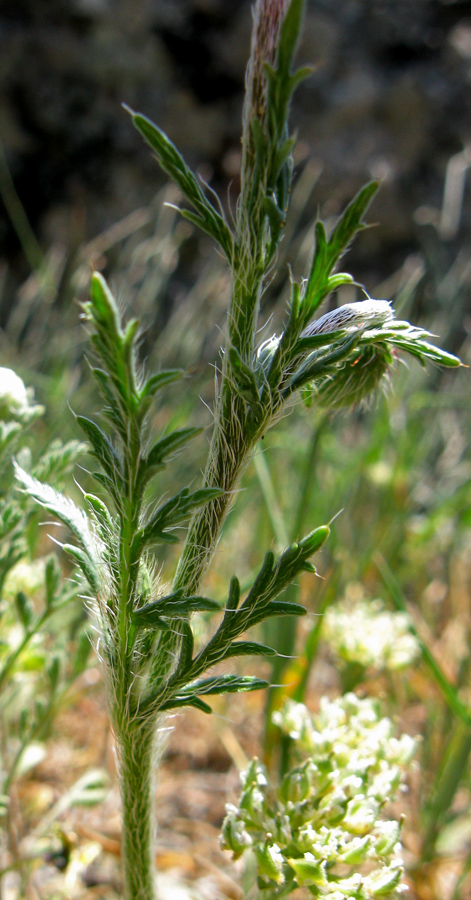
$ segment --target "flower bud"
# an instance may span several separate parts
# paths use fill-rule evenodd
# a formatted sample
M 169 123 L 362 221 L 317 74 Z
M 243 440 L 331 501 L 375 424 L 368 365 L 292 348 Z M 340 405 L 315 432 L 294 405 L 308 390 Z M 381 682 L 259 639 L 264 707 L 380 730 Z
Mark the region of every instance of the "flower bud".
M 374 832 L 375 836 L 375 852 L 380 856 L 387 856 L 393 852 L 400 839 L 402 820 L 398 822 L 391 820 L 385 821 L 377 822 Z
M 298 803 L 306 799 L 310 790 L 310 780 L 305 766 L 289 771 L 284 777 L 280 789 L 280 795 L 285 802 Z
M 283 856 L 279 847 L 277 844 L 270 844 L 268 839 L 263 845 L 258 844 L 254 848 L 259 870 L 259 874 L 266 877 L 279 884 L 284 883 L 285 879 L 283 872 Z
M 347 831 L 353 834 L 359 835 L 363 835 L 368 833 L 374 824 L 379 814 L 379 804 L 372 798 L 367 798 L 360 795 L 349 802 L 347 808 L 343 824 Z
M 390 894 L 399 884 L 403 874 L 403 868 L 400 861 L 394 861 L 390 866 L 386 866 L 381 869 L 374 872 L 368 877 L 368 887 L 370 892 L 373 897 L 384 897 Z
M 324 888 L 328 886 L 326 874 L 326 861 L 319 862 L 312 854 L 307 852 L 302 859 L 288 859 L 288 863 L 295 872 L 297 881 L 300 886 L 305 885 L 314 885 L 317 887 Z
M 363 837 L 355 837 L 348 843 L 344 851 L 338 854 L 338 861 L 350 865 L 358 865 L 364 863 L 367 857 L 372 841 L 372 837 L 368 834 Z
M 252 839 L 246 829 L 242 821 L 236 818 L 237 814 L 237 810 L 234 806 L 223 822 L 221 838 L 221 844 L 223 848 L 231 850 L 237 859 L 248 848 L 252 845 Z

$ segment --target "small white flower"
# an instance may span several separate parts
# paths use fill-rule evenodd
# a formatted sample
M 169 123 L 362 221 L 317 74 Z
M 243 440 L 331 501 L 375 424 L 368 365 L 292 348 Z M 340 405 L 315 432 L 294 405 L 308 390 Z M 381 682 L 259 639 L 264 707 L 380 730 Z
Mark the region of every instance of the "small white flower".
M 358 600 L 353 604 L 348 601 L 342 601 L 329 609 L 324 617 L 323 634 L 335 658 L 344 665 L 356 664 L 379 671 L 384 669 L 399 670 L 412 663 L 421 654 L 417 639 L 409 632 L 410 620 L 405 613 L 387 611 L 380 600 Z

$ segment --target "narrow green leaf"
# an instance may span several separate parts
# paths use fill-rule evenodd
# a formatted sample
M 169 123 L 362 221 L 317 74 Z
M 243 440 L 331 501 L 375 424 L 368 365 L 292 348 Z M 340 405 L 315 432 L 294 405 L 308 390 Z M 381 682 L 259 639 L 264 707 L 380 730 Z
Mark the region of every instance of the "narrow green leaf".
M 275 555 L 273 551 L 268 551 L 265 556 L 262 567 L 256 577 L 250 593 L 259 594 L 265 590 L 272 579 L 274 575 Z
M 151 544 L 168 544 L 170 545 L 179 543 L 181 539 L 176 535 L 170 532 L 164 531 L 160 531 L 156 529 L 153 532 L 151 540 Z
M 269 603 L 259 609 L 255 608 L 249 619 L 249 627 L 259 623 L 270 617 L 290 615 L 288 616 L 304 616 L 307 612 L 306 608 L 300 604 L 284 601 L 271 600 Z
M 177 669 L 177 675 L 180 677 L 186 673 L 190 669 L 192 662 L 194 647 L 194 638 L 191 626 L 187 620 L 183 620 L 180 625 L 182 636 L 182 641 L 179 662 Z
M 316 528 L 300 541 L 298 545 L 303 555 L 308 556 L 312 555 L 320 549 L 330 535 L 330 530 L 329 526 L 321 526 Z
M 321 333 L 299 338 L 293 348 L 293 356 L 311 350 L 319 349 L 328 345 L 333 344 L 344 338 L 347 334 L 345 330 L 338 330 L 327 333 Z
M 97 568 L 93 561 L 83 549 L 69 544 L 63 544 L 61 548 L 73 558 L 80 568 L 93 591 L 98 595 L 101 589 L 99 576 Z
M 77 415 L 76 420 L 86 435 L 92 445 L 96 459 L 100 462 L 108 475 L 118 481 L 121 477 L 121 463 L 119 455 L 108 438 L 95 422 L 81 415 Z
M 21 623 L 26 632 L 28 631 L 33 619 L 34 611 L 31 603 L 23 591 L 18 591 L 15 596 L 15 605 Z
M 203 431 L 203 428 L 193 427 L 176 430 L 170 434 L 155 443 L 147 455 L 146 460 L 146 465 L 151 466 L 160 466 L 175 452 Z
M 216 675 L 193 683 L 189 685 L 180 692 L 179 696 L 185 696 L 187 691 L 191 694 L 201 695 L 205 696 L 226 693 L 231 693 L 246 692 L 254 690 L 262 689 L 268 686 L 268 682 L 253 676 L 221 675 Z
M 327 295 L 339 285 L 331 274 L 333 269 L 338 262 L 357 232 L 365 227 L 361 220 L 378 187 L 377 182 L 370 182 L 360 191 L 347 207 L 327 240 L 324 227 L 321 222 L 316 222 L 315 235 L 315 247 L 311 266 L 306 285 L 304 301 L 305 309 L 305 323 L 307 323 Z
M 212 710 L 210 706 L 202 700 L 196 696 L 190 696 L 192 695 L 183 697 L 177 696 L 162 704 L 159 708 L 163 711 L 186 706 L 191 706 L 207 714 L 211 714 Z
M 22 483 L 23 487 L 37 502 L 67 525 L 83 547 L 91 560 L 96 560 L 97 552 L 94 538 L 91 532 L 87 517 L 83 510 L 79 509 L 72 501 L 61 494 L 48 485 L 43 484 L 26 472 L 14 461 L 16 477 Z
M 277 51 L 277 67 L 282 75 L 286 77 L 289 75 L 292 63 L 296 50 L 299 39 L 301 28 L 304 9 L 304 0 L 292 0 L 288 8 L 281 25 L 279 40 Z
M 220 607 L 217 602 L 203 597 L 183 597 L 181 590 L 172 594 L 161 598 L 134 611 L 133 616 L 133 623 L 139 627 L 153 627 L 155 619 L 159 621 L 161 617 L 185 617 L 196 611 L 219 611 Z
M 189 495 L 189 506 L 192 509 L 196 507 L 202 506 L 211 501 L 220 497 L 225 493 L 223 489 L 218 487 L 207 487 L 198 490 Z
M 353 350 L 359 339 L 359 333 L 354 333 L 338 343 L 330 352 L 322 355 L 312 354 L 294 374 L 290 380 L 288 385 L 283 394 L 286 398 L 296 390 L 317 378 L 322 378 L 330 375 L 339 362 L 347 358 Z
M 229 594 L 225 610 L 222 626 L 224 626 L 232 615 L 237 609 L 240 599 L 240 583 L 237 577 L 233 576 L 230 582 Z
M 303 66 L 297 69 L 291 77 L 290 80 L 290 89 L 292 93 L 298 85 L 308 78 L 312 76 L 315 71 L 315 67 L 311 65 L 306 65 L 308 66 Z
M 255 655 L 267 657 L 272 657 L 277 655 L 275 650 L 269 646 L 249 641 L 236 641 L 230 645 L 221 657 L 221 660 L 225 660 L 231 658 L 250 655 Z
M 372 181 L 363 187 L 348 205 L 334 229 L 328 241 L 329 255 L 332 264 L 338 261 L 357 232 L 363 228 L 362 218 L 378 188 L 378 182 Z
M 59 587 L 61 571 L 57 558 L 53 554 L 47 558 L 45 569 L 45 585 L 46 607 L 50 608 L 55 602 Z
M 399 333 L 391 338 L 390 342 L 402 350 L 415 356 L 420 360 L 425 358 L 442 366 L 451 368 L 460 367 L 462 364 L 459 358 L 424 340 L 420 341 L 416 339 L 407 340 L 407 335 L 401 337 Z
M 139 395 L 141 399 L 149 396 L 153 396 L 164 387 L 180 380 L 184 377 L 185 373 L 182 369 L 172 369 L 170 370 L 165 370 L 149 377 L 145 382 L 141 390 Z
M 144 116 L 129 110 L 132 116 L 133 123 L 145 140 L 154 151 L 162 168 L 173 180 L 196 210 L 198 215 L 194 217 L 183 212 L 219 243 L 230 261 L 232 257 L 232 235 L 223 217 L 212 205 L 203 192 L 197 179 L 177 149 L 165 134 L 157 126 Z
M 281 143 L 277 149 L 272 166 L 272 176 L 276 178 L 278 175 L 282 167 L 293 151 L 295 144 L 295 138 L 291 137 Z
M 114 521 L 105 503 L 101 499 L 94 495 L 89 493 L 85 493 L 84 498 L 90 505 L 99 523 L 105 531 L 112 532 L 114 529 Z
M 231 347 L 228 352 L 230 362 L 231 374 L 240 392 L 251 402 L 257 403 L 260 399 L 256 378 L 254 371 L 245 363 L 235 347 Z
M 124 337 L 120 325 L 119 311 L 113 296 L 103 276 L 99 272 L 94 272 L 91 279 L 90 288 L 90 302 L 84 304 L 84 310 L 87 318 L 94 323 L 98 329 L 104 328 L 120 338 Z

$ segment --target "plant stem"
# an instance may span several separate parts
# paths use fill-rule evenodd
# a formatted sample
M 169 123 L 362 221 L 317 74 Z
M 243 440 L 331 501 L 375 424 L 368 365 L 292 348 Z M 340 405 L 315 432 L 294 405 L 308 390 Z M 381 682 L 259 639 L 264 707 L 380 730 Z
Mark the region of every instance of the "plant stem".
M 229 410 L 224 417 L 219 413 L 223 402 L 224 380 L 215 416 L 216 420 L 204 480 L 204 487 L 220 487 L 224 493 L 197 512 L 191 523 L 176 573 L 174 584 L 174 591 L 182 587 L 188 595 L 197 593 L 217 545 L 222 527 L 233 499 L 233 492 L 245 467 L 252 444 L 240 419 L 242 412 L 239 408 L 242 404 L 235 395 L 232 399 Z
M 263 173 L 256 173 L 256 157 L 253 134 L 253 124 L 256 119 L 262 129 L 267 129 L 267 87 L 264 67 L 266 63 L 274 64 L 280 28 L 289 0 L 258 0 L 254 12 L 254 23 L 251 52 L 247 75 L 247 89 L 243 117 L 241 184 L 232 272 L 231 297 L 228 312 L 228 330 L 220 390 L 215 406 L 215 423 L 204 483 L 205 487 L 220 487 L 226 492 L 196 514 L 190 526 L 174 582 L 174 589 L 182 588 L 190 594 L 197 592 L 214 553 L 224 521 L 232 501 L 232 494 L 248 461 L 250 452 L 272 416 L 273 410 L 253 416 L 233 385 L 227 352 L 233 347 L 248 366 L 252 367 L 261 294 L 269 260 L 265 259 L 266 227 L 263 205 L 266 189 Z
M 154 853 L 155 831 L 154 794 L 154 772 L 156 737 L 156 723 L 154 719 L 144 724 L 138 719 L 133 722 L 127 722 L 117 737 L 117 746 L 120 769 L 120 787 L 123 823 L 122 840 L 122 860 L 124 880 L 124 900 L 156 900 Z

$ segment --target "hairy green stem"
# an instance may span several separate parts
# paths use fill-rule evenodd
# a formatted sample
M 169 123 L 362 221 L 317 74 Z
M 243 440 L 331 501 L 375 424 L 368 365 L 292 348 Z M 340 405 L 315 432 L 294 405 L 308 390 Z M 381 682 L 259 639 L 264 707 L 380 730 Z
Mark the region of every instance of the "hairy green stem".
M 204 487 L 219 487 L 225 492 L 196 513 L 190 526 L 175 577 L 174 590 L 182 588 L 190 595 L 198 592 L 217 545 L 223 524 L 233 499 L 233 493 L 242 472 L 246 465 L 249 453 L 254 441 L 249 440 L 243 424 L 240 419 L 242 404 L 239 397 L 233 396 L 230 410 L 223 419 L 217 415 L 204 480 Z M 218 406 L 222 406 L 223 385 Z
M 154 783 L 155 749 L 157 737 L 156 724 L 154 720 L 143 725 L 140 720 L 125 723 L 116 735 L 120 777 L 120 789 L 123 821 L 122 842 L 122 859 L 124 882 L 124 900 L 156 900 L 154 852 L 156 825 L 154 807 Z

